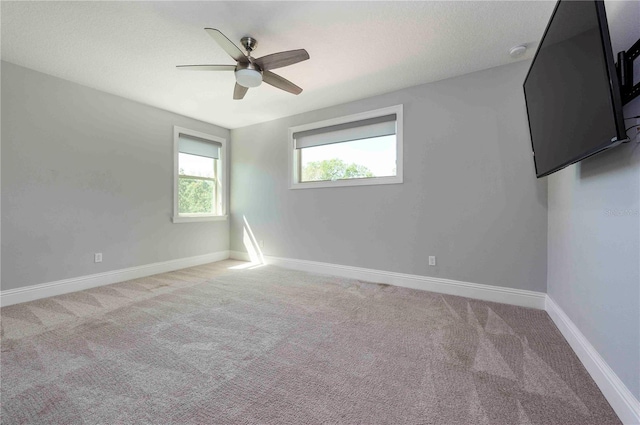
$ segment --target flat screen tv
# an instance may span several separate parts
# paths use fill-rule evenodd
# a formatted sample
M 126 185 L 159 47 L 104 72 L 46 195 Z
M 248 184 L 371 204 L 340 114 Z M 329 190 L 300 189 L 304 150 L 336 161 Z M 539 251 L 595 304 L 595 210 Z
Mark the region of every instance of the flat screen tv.
M 620 143 L 625 137 L 620 87 L 617 78 L 604 5 L 602 1 L 559 1 L 556 5 L 524 82 L 524 91 L 537 178 L 548 175 L 565 167 Z

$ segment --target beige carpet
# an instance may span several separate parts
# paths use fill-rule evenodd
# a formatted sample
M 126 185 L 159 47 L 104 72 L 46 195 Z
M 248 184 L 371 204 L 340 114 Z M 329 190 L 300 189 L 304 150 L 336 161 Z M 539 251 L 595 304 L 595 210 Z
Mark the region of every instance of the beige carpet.
M 226 273 L 238 262 L 221 262 L 9 307 L 2 308 L 1 373 L 2 424 L 92 424 L 183 424 L 476 424 L 619 424 L 615 414 L 545 312 L 419 291 L 297 272 L 269 266 Z

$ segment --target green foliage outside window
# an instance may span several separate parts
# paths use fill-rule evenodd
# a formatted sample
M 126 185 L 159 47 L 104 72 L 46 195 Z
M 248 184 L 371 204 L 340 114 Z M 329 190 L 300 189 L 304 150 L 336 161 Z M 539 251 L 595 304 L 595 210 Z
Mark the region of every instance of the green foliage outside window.
M 215 181 L 184 178 L 179 178 L 178 203 L 179 213 L 215 213 L 214 202 L 214 189 Z
M 302 167 L 302 181 L 331 181 L 343 179 L 376 177 L 366 166 L 360 165 L 354 163 L 348 164 L 339 159 L 335 158 L 334 159 L 310 162 Z

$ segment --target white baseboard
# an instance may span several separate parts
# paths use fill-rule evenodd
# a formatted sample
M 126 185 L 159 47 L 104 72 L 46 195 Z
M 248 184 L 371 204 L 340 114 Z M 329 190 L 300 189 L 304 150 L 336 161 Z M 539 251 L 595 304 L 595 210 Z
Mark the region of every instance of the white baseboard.
M 129 280 L 214 262 L 229 259 L 229 251 L 221 251 L 214 253 L 191 257 L 155 263 L 78 277 L 13 289 L 0 291 L 0 305 L 5 306 L 49 297 Z
M 264 256 L 265 264 L 271 264 L 291 269 L 343 277 L 410 288 L 459 296 L 539 309 L 544 309 L 546 294 L 539 292 L 502 287 L 431 277 L 392 272 L 333 264 L 310 261 L 276 257 Z M 236 251 L 230 251 L 231 258 L 240 260 L 251 261 L 247 253 Z
M 230 252 L 229 250 L 230 259 L 242 261 L 252 261 L 248 253 L 240 251 L 235 251 L 231 250 Z
M 635 425 L 640 424 L 640 403 L 576 326 L 561 308 L 547 295 L 546 302 L 546 310 L 562 334 L 568 342 L 622 422 L 627 425 Z

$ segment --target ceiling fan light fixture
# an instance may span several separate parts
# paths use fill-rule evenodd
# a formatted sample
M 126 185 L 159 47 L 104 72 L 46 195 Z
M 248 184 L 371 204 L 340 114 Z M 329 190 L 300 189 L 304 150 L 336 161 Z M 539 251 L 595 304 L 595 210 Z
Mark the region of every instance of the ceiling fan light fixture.
M 270 54 L 256 59 L 252 57 L 251 53 L 257 45 L 257 40 L 248 36 L 240 40 L 246 51 L 246 54 L 220 31 L 213 28 L 205 28 L 205 30 L 236 63 L 236 65 L 178 65 L 177 69 L 188 70 L 211 71 L 234 71 L 236 80 L 233 93 L 233 100 L 239 100 L 243 99 L 249 88 L 258 87 L 263 82 L 281 90 L 297 95 L 301 93 L 302 89 L 286 79 L 270 71 L 310 59 L 307 51 L 303 49 L 284 51 Z
M 235 71 L 236 82 L 240 85 L 244 87 L 251 88 L 258 87 L 262 82 L 262 73 L 254 69 L 239 69 Z

